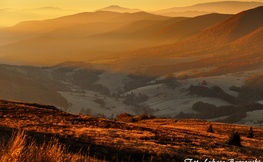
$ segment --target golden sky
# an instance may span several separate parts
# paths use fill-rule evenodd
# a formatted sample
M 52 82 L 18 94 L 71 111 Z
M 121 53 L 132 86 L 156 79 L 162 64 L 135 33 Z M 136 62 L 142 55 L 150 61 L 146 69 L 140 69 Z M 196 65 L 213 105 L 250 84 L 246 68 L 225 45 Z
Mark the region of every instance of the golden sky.
M 37 20 L 49 19 L 81 12 L 92 12 L 102 8 L 107 7 L 111 5 L 118 5 L 122 7 L 138 9 L 148 12 L 175 7 L 182 7 L 194 5 L 200 3 L 217 2 L 221 0 L 0 0 L 0 28 L 14 25 L 22 21 Z M 63 10 L 51 9 L 37 9 L 43 7 L 57 7 Z M 255 0 L 258 2 L 263 2 L 263 0 Z M 246 0 L 238 0 L 241 1 L 248 1 Z
M 138 8 L 144 10 L 155 10 L 167 8 L 172 7 L 179 7 L 193 5 L 199 3 L 212 2 L 221 1 L 219 0 L 0 0 L 0 8 L 24 8 L 22 9 L 29 8 L 45 7 L 48 6 L 57 7 L 69 9 L 77 9 L 82 10 L 91 11 L 111 5 L 119 5 L 125 7 L 134 8 Z M 259 2 L 263 2 L 263 0 L 256 0 Z M 248 1 L 246 0 L 238 0 L 241 1 Z

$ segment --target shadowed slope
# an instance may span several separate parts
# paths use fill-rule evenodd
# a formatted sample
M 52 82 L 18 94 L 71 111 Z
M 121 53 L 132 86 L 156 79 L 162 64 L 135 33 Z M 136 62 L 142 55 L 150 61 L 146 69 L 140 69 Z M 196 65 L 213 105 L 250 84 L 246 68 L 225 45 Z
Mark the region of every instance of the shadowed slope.
M 78 24 L 83 24 L 93 22 L 97 22 L 108 21 L 113 18 L 117 17 L 124 14 L 119 13 L 104 11 L 100 11 L 96 12 L 88 12 L 80 13 L 73 15 L 66 16 L 54 19 L 45 20 L 41 21 L 29 21 L 20 23 L 12 27 L 4 29 L 8 31 L 25 32 L 46 32 L 54 30 L 61 27 L 70 26 Z
M 96 35 L 93 37 L 98 38 L 113 38 L 132 39 L 136 38 L 139 39 L 144 38 L 149 35 L 171 24 L 183 20 L 188 19 L 183 17 L 179 17 L 177 18 L 173 18 L 166 20 L 142 20 L 133 22 L 128 24 L 113 31 Z M 154 39 L 157 40 L 159 39 Z
M 150 14 L 145 12 L 129 13 L 121 13 L 106 11 L 98 11 L 96 12 L 87 12 L 70 15 L 57 18 L 39 21 L 30 21 L 22 22 L 12 27 L 0 29 L 0 39 L 1 37 L 0 45 L 3 44 L 3 45 L 19 41 L 33 38 L 45 35 L 57 36 L 65 38 L 78 37 L 84 37 L 89 36 L 95 34 L 107 32 L 125 25 L 135 21 L 144 20 L 166 20 L 170 18 L 168 17 Z
M 72 15 L 50 20 L 40 21 L 25 22 L 11 28 L 9 30 L 29 32 L 24 37 L 34 37 L 34 36 L 34 32 L 42 32 L 40 36 L 36 33 L 35 37 L 38 38 L 29 39 L 0 47 L 1 54 L 5 57 L 5 63 L 8 63 L 13 60 L 20 64 L 33 64 L 50 65 L 69 60 L 78 61 L 85 59 L 87 60 L 94 56 L 103 55 L 107 53 L 117 52 L 142 48 L 152 46 L 151 42 L 135 41 L 128 39 L 124 41 L 115 39 L 118 35 L 113 32 L 113 36 L 103 39 L 95 37 L 85 37 L 86 35 L 90 35 L 109 30 L 134 21 L 140 23 L 133 24 L 129 27 L 128 31 L 133 27 L 137 27 L 142 22 L 146 22 L 146 24 L 141 24 L 143 28 L 150 21 L 149 25 L 154 24 L 151 22 L 157 22 L 169 19 L 169 17 L 155 15 L 144 12 L 132 13 L 118 13 L 102 11 L 100 11 L 93 13 L 83 13 Z M 108 24 L 113 25 L 108 27 L 106 25 Z M 121 39 L 124 36 L 120 35 Z M 98 22 L 103 21 L 105 22 Z
M 48 34 L 53 36 L 65 38 L 66 38 L 85 37 L 93 35 L 110 31 L 120 27 L 128 23 L 126 22 L 90 22 L 92 23 L 80 24 L 77 25 L 58 28 L 50 32 L 48 32 Z
M 28 80 L 18 76 L 9 75 L 0 73 L 0 85 L 4 85 L 5 86 L 0 86 L 0 98 L 2 98 L 12 100 L 28 102 L 35 102 L 47 104 L 51 104 L 59 106 L 66 108 L 68 107 L 68 103 L 67 100 L 58 93 L 50 88 L 31 80 Z

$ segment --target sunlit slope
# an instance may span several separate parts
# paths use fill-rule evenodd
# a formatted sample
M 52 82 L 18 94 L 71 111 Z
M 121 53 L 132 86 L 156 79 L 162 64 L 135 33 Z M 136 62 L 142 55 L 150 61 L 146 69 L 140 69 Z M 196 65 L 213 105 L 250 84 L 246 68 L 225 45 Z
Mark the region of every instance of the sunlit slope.
M 139 116 L 140 121 L 127 123 L 120 121 L 110 120 L 81 115 L 74 115 L 63 112 L 52 106 L 14 102 L 2 100 L 0 103 L 1 107 L 0 112 L 1 137 L 6 141 L 11 135 L 11 130 L 19 129 L 24 131 L 28 134 L 30 139 L 36 139 L 35 143 L 41 141 L 50 141 L 50 137 L 55 138 L 60 142 L 64 144 L 66 149 L 73 152 L 81 149 L 81 154 L 93 156 L 104 161 L 113 161 L 113 160 L 126 162 L 133 161 L 144 161 L 165 162 L 163 161 L 178 162 L 183 161 L 190 157 L 199 161 L 206 161 L 203 159 L 222 159 L 223 162 L 233 158 L 248 161 L 252 159 L 262 159 L 263 149 L 262 142 L 263 129 L 260 127 L 253 127 L 253 138 L 247 138 L 249 131 L 249 127 L 240 125 L 229 124 L 210 122 L 204 120 L 194 119 L 146 119 L 149 117 Z M 233 130 L 237 131 L 240 135 L 242 147 L 228 144 L 229 135 Z M 209 125 L 212 125 L 213 133 L 207 132 Z M 125 117 L 119 120 L 125 121 L 127 117 Z M 91 158 L 87 158 L 89 162 Z
M 130 52 L 125 55 L 125 57 L 136 57 L 140 56 L 157 57 L 167 57 L 182 56 L 186 56 L 194 52 L 206 50 L 206 49 L 218 47 L 226 45 L 247 35 L 259 28 L 263 26 L 263 7 L 260 7 L 246 11 L 244 11 L 229 18 L 211 27 L 210 27 L 182 42 L 159 46 L 148 48 Z M 198 55 L 207 54 L 205 53 L 199 52 Z
M 241 12 L 242 13 L 237 14 L 222 22 L 210 28 L 209 28 L 198 34 L 189 41 L 196 43 L 198 41 L 200 41 L 203 47 L 218 46 L 224 45 L 228 43 L 232 42 L 246 35 L 263 26 L 263 7 L 260 7 L 253 9 Z
M 236 45 L 238 49 L 248 51 L 252 51 L 256 52 L 259 51 L 263 51 L 263 25 L 262 27 L 256 30 L 250 34 L 232 43 L 234 45 Z
M 159 65 L 149 66 L 145 73 L 155 75 L 164 75 L 168 73 L 201 68 L 210 67 L 199 71 L 198 70 L 189 76 L 194 77 L 198 77 L 203 76 L 201 77 L 215 76 L 222 75 L 230 73 L 242 72 L 250 70 L 254 70 L 262 67 L 263 59 L 263 45 L 262 47 L 263 39 L 263 26 L 253 32 L 227 45 L 216 48 L 212 48 L 204 51 L 196 52 L 192 53 L 192 55 L 199 55 L 204 53 L 207 54 L 206 58 L 201 59 L 197 59 L 194 61 L 189 59 L 189 62 L 182 63 L 178 63 L 173 65 Z
M 263 50 L 263 45 L 262 47 L 263 39 L 263 26 L 245 36 L 240 38 L 233 42 L 223 46 L 216 48 L 212 48 L 204 51 L 193 53 L 194 54 L 206 53 L 209 54 L 214 55 L 216 56 L 217 54 L 220 58 L 220 55 L 247 55 L 247 56 L 251 55 L 255 53 L 262 52 Z
M 150 38 L 154 39 L 158 39 L 167 40 L 172 39 L 168 42 L 174 42 L 179 40 L 183 40 L 205 29 L 206 28 L 216 24 L 230 17 L 232 15 L 218 14 L 207 14 L 209 15 L 205 15 L 187 19 L 179 22 L 176 22 L 164 28 L 157 31 L 149 36 Z
M 223 50 L 239 50 L 238 45 L 233 45 L 232 43 L 250 34 L 263 26 L 263 7 L 260 7 L 242 12 L 227 18 L 229 15 L 212 14 L 189 19 L 182 18 L 172 19 L 143 12 L 133 13 L 134 14 L 125 13 L 120 16 L 108 19 L 112 22 L 132 21 L 129 24 L 106 33 L 88 37 L 70 39 L 67 37 L 59 38 L 52 36 L 44 36 L 15 43 L 0 47 L 0 52 L 3 57 L 0 61 L 7 60 L 11 61 L 16 60 L 25 64 L 33 64 L 49 65 L 69 60 L 76 61 L 82 60 L 87 61 L 98 59 L 123 59 L 137 57 L 162 57 L 166 58 L 182 56 L 191 56 L 210 55 L 219 53 L 224 55 L 226 52 L 219 52 L 216 50 L 231 45 Z M 169 36 L 165 39 L 175 40 L 179 38 L 184 38 L 194 33 L 197 29 L 202 31 L 183 41 L 164 45 L 152 46 L 158 44 L 154 41 L 160 41 L 162 36 L 153 38 L 146 42 L 144 37 L 152 32 L 162 31 L 163 36 Z M 173 24 L 182 24 L 177 26 L 172 27 Z M 203 30 L 202 29 L 209 25 L 213 25 Z M 256 47 L 260 49 L 260 42 Z M 165 34 L 164 29 L 170 34 Z M 256 45 L 259 42 L 253 41 Z M 220 22 L 220 18 L 225 20 Z M 169 35 L 173 35 L 172 39 Z M 190 29 L 185 31 L 185 28 Z M 178 36 L 176 34 L 178 30 Z M 180 36 L 180 34 L 185 34 Z M 215 53 L 210 53 L 216 51 Z

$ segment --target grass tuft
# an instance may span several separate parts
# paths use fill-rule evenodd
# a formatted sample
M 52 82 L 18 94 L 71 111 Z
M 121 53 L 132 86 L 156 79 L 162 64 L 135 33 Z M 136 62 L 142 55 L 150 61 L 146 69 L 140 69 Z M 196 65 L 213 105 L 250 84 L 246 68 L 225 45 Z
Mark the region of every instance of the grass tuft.
M 65 145 L 59 143 L 57 139 L 52 139 L 46 143 L 44 143 L 40 146 L 36 144 L 34 140 L 32 140 L 28 141 L 28 139 L 25 133 L 25 132 L 20 130 L 16 132 L 12 133 L 12 136 L 6 145 L 4 142 L 0 143 L 0 148 L 1 146 L 0 153 L 0 161 L 3 162 L 29 162 L 27 161 L 34 162 L 89 162 L 96 161 L 100 162 L 100 160 L 92 158 L 89 157 L 80 153 L 75 154 L 69 153 L 65 146 Z

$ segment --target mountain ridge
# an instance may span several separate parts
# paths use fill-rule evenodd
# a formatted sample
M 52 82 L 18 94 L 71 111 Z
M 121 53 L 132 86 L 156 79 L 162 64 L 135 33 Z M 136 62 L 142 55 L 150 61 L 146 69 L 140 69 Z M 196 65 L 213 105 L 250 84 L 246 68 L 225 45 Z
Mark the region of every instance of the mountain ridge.
M 249 34 L 262 26 L 263 26 L 263 6 L 259 7 L 249 10 L 243 11 L 237 14 L 232 16 L 225 20 L 217 24 L 207 28 L 193 36 L 184 41 L 171 44 L 164 45 L 141 49 L 142 50 L 133 51 L 129 52 L 125 57 L 136 57 L 142 55 L 152 57 L 170 57 L 185 56 L 185 54 L 205 50 L 211 48 L 223 46 Z
M 123 13 L 127 12 L 130 13 L 139 12 L 142 10 L 138 9 L 132 9 L 123 7 L 116 5 L 111 5 L 109 6 L 95 11 L 110 11 Z
M 232 15 L 223 14 L 219 14 L 213 13 L 215 14 L 210 14 L 199 16 L 178 22 L 170 25 L 154 33 L 150 36 L 151 38 L 158 37 L 161 39 L 162 38 L 166 38 L 167 40 L 172 39 L 176 41 L 176 39 L 178 39 L 183 36 L 187 34 L 196 33 L 206 28 L 216 24 L 230 17 Z
M 176 12 L 197 11 L 210 12 L 208 13 L 214 12 L 228 14 L 235 14 L 242 11 L 254 8 L 260 6 L 262 6 L 263 4 L 262 2 L 252 2 L 232 1 L 223 1 L 219 2 L 212 2 L 196 4 L 191 6 L 183 7 L 174 7 L 166 9 L 158 10 L 154 12 L 159 14 L 163 13 Z

